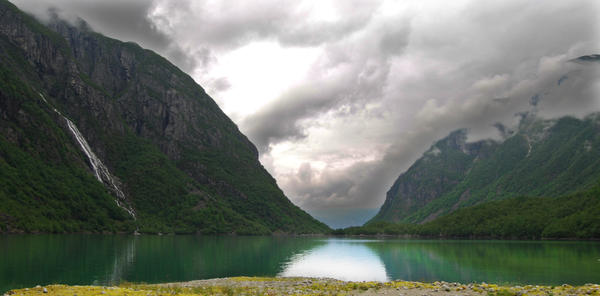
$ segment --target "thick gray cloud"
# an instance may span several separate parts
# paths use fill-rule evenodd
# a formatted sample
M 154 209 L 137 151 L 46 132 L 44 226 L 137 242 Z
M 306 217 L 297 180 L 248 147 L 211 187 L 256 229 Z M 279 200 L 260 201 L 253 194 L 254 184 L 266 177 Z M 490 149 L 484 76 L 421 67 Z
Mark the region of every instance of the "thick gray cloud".
M 195 44 L 206 44 L 216 48 L 226 48 L 237 47 L 259 39 L 275 39 L 286 45 L 316 45 L 342 38 L 346 35 L 363 27 L 371 18 L 374 11 L 378 6 L 378 2 L 357 0 L 347 1 L 334 1 L 332 9 L 344 17 L 334 21 L 312 17 L 315 2 L 267 0 L 245 1 L 227 0 L 211 2 L 203 1 L 197 2 L 189 1 L 158 1 L 151 16 L 162 29 Z
M 191 71 L 195 68 L 198 59 L 185 51 L 169 36 L 159 30 L 150 16 L 156 4 L 150 0 L 130 0 L 126 1 L 112 0 L 101 1 L 89 0 L 74 1 L 68 0 L 40 0 L 36 1 L 22 0 L 10 0 L 18 7 L 34 15 L 43 21 L 48 21 L 52 12 L 60 17 L 74 23 L 79 19 L 85 20 L 93 30 L 104 34 L 110 37 L 125 41 L 132 41 L 165 55 L 175 64 L 186 71 Z
M 405 170 L 436 140 L 459 128 L 469 128 L 469 139 L 500 138 L 499 125 L 509 128 L 515 124 L 521 112 L 533 112 L 547 118 L 568 115 L 582 116 L 589 112 L 600 111 L 598 73 L 593 66 L 568 61 L 578 56 L 600 52 L 598 5 L 596 0 L 546 1 L 542 4 L 518 0 L 486 1 L 358 1 L 336 0 L 326 1 L 234 0 L 212 1 L 171 0 L 95 1 L 44 0 L 40 1 L 14 0 L 15 4 L 40 16 L 49 7 L 57 7 L 63 17 L 81 16 L 99 32 L 121 39 L 135 41 L 166 56 L 192 75 L 221 102 L 229 100 L 225 94 L 240 87 L 226 74 L 212 72 L 228 54 L 255 42 L 277 43 L 282 48 L 308 48 L 318 53 L 301 79 L 284 86 L 279 94 L 251 114 L 235 114 L 240 127 L 261 150 L 261 159 L 290 199 L 303 208 L 321 215 L 329 209 L 341 218 L 343 210 L 378 208 L 394 179 Z M 260 103 L 266 98 L 247 97 Z
M 392 59 L 395 55 L 400 55 L 408 43 L 410 28 L 407 21 L 401 19 L 394 23 L 384 23 L 374 22 L 369 25 L 369 29 L 350 37 L 329 43 L 324 47 L 322 56 L 311 68 L 310 79 L 304 83 L 293 87 L 283 94 L 275 101 L 244 120 L 241 125 L 244 130 L 263 152 L 268 151 L 269 145 L 275 144 L 281 141 L 299 139 L 306 136 L 302 124 L 302 120 L 327 112 L 355 113 L 363 109 L 365 105 L 381 97 L 387 83 Z

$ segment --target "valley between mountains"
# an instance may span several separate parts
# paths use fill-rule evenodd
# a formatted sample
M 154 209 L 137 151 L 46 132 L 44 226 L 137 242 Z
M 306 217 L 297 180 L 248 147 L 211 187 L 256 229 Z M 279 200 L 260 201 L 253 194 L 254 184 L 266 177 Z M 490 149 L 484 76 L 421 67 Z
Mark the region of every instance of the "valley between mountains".
M 292 203 L 260 162 L 257 148 L 192 78 L 161 56 L 134 43 L 111 39 L 93 31 L 84 21 L 74 24 L 56 18 L 48 24 L 42 24 L 7 1 L 0 0 L 0 233 L 113 233 L 254 234 L 404 235 L 425 237 L 496 238 L 559 238 L 600 239 L 600 114 L 594 113 L 582 118 L 566 117 L 550 119 L 536 116 L 537 100 L 550 90 L 543 90 L 531 99 L 531 110 L 521 114 L 517 127 L 498 125 L 499 138 L 469 141 L 469 130 L 460 129 L 437 141 L 393 183 L 379 212 L 363 226 L 333 230 Z M 600 65 L 600 55 L 587 55 L 568 61 L 589 72 Z M 579 72 L 573 71 L 556 82 L 557 89 L 569 84 Z

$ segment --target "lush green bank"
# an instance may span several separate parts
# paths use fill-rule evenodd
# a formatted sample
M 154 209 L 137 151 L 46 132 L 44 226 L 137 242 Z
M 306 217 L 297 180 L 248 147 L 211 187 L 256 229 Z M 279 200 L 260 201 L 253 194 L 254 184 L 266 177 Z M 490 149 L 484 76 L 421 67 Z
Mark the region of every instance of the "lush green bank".
M 307 278 L 271 278 L 237 277 L 219 279 L 157 285 L 133 284 L 126 284 L 116 287 L 54 285 L 45 287 L 37 287 L 10 291 L 9 294 L 26 295 L 39 295 L 43 293 L 47 295 L 79 295 L 83 296 L 94 295 L 138 295 L 142 296 L 155 295 L 426 295 L 431 292 L 440 295 L 570 295 L 600 295 L 600 285 L 590 284 L 579 286 L 562 285 L 558 286 L 509 286 L 481 283 L 466 284 L 439 282 L 430 283 L 402 281 L 380 282 L 347 282 L 329 279 Z
M 566 196 L 541 198 L 537 197 L 519 197 L 485 203 L 472 207 L 460 209 L 452 213 L 423 224 L 399 224 L 387 222 L 373 222 L 361 227 L 353 227 L 333 231 L 338 235 L 409 235 L 425 237 L 464 238 L 526 239 L 600 239 L 600 185 L 591 190 Z

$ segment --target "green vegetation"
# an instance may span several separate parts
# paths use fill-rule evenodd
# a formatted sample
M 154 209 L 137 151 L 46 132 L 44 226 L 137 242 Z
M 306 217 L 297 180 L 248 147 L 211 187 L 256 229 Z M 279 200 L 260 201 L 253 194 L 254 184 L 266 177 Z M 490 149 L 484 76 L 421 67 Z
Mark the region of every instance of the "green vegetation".
M 49 295 L 130 295 L 269 295 L 360 295 L 364 293 L 375 294 L 396 294 L 401 290 L 403 294 L 416 295 L 427 294 L 432 292 L 457 293 L 468 295 L 479 295 L 485 293 L 491 295 L 600 295 L 599 290 L 600 286 L 595 284 L 589 284 L 582 286 L 563 285 L 559 286 L 509 286 L 483 283 L 465 284 L 440 282 L 429 283 L 404 281 L 374 282 L 347 282 L 329 279 L 297 278 L 270 278 L 237 277 L 231 278 L 184 283 L 153 285 L 124 283 L 117 287 L 83 286 L 52 285 L 48 286 L 14 290 L 10 291 L 9 294 L 29 295 L 38 295 L 42 293 Z
M 57 164 L 51 164 L 33 157 L 0 138 L 0 231 L 8 231 L 12 228 L 28 232 L 39 232 L 128 231 L 133 231 L 133 223 L 124 211 L 116 206 L 113 198 L 107 193 L 105 188 L 91 175 L 80 168 Z
M 585 239 L 600 238 L 600 186 L 586 192 L 560 197 L 541 198 L 535 197 L 521 197 L 485 203 L 469 208 L 465 208 L 435 220 L 422 226 L 421 235 L 435 235 L 459 237 L 467 237 L 471 236 L 480 237 L 536 239 L 543 238 L 570 238 Z
M 200 232 L 205 234 L 228 233 L 251 234 L 266 234 L 270 233 L 269 229 L 232 211 L 229 206 L 218 199 L 213 198 L 208 192 L 211 188 L 204 188 L 183 172 L 178 169 L 167 157 L 148 141 L 130 134 L 124 138 L 115 137 L 111 140 L 116 146 L 109 148 L 109 155 L 117 156 L 122 161 L 116 161 L 117 165 L 114 172 L 128 185 L 128 192 L 134 202 L 134 206 L 139 213 L 139 220 L 140 232 L 155 233 L 193 233 Z
M 96 179 L 73 160 L 78 157 L 79 151 L 69 143 L 68 137 L 45 110 L 39 105 L 39 101 L 29 99 L 37 95 L 21 80 L 0 64 L 0 106 L 8 112 L 0 120 L 0 204 L 0 232 L 11 231 L 40 232 L 90 232 L 107 231 L 112 232 L 133 231 L 134 227 L 133 222 L 127 214 L 115 204 L 114 199 Z M 21 114 L 31 114 L 31 117 L 19 117 L 17 110 L 21 110 Z
M 461 209 L 427 223 L 421 224 L 416 224 L 381 222 L 374 222 L 361 227 L 354 227 L 333 231 L 337 235 L 410 235 L 427 237 L 462 238 L 532 239 L 600 239 L 600 184 L 590 190 L 583 192 L 560 197 L 519 197 L 489 202 L 474 206 Z

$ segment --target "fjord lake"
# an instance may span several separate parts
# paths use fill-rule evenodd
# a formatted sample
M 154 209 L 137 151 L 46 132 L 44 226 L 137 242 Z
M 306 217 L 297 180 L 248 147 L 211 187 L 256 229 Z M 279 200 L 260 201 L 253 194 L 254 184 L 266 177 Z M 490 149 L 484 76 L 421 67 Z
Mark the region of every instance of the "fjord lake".
M 342 280 L 365 281 L 408 280 L 413 281 L 481 282 L 518 285 L 533 284 L 557 285 L 566 284 L 577 285 L 600 282 L 600 243 L 584 241 L 491 241 L 455 240 L 362 239 L 319 237 L 239 236 L 197 236 L 57 235 L 0 235 L 0 293 L 12 289 L 57 283 L 76 285 L 114 285 L 124 282 L 162 283 L 237 276 L 328 277 Z

